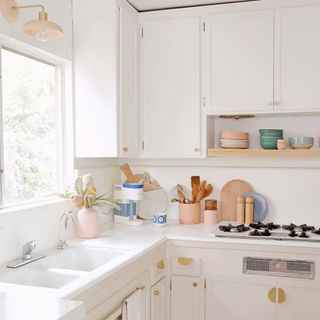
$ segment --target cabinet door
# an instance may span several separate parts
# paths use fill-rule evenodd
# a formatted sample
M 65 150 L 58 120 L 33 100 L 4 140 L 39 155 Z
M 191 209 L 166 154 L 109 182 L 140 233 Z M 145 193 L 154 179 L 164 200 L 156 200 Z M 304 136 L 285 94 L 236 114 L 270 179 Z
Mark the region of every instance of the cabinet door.
M 143 23 L 143 36 L 141 40 L 141 74 L 140 99 L 142 110 L 141 129 L 143 156 L 150 157 L 192 157 L 200 155 L 200 55 L 200 23 L 199 18 L 182 18 L 178 19 L 157 20 Z
M 165 279 L 162 279 L 156 284 L 151 288 L 151 320 L 166 320 L 165 317 L 165 304 L 166 300 L 165 283 Z
M 120 153 L 122 157 L 136 157 L 139 151 L 138 136 L 138 121 L 137 98 L 138 91 L 137 90 L 137 76 L 138 32 L 137 17 L 133 9 L 122 6 L 120 9 Z
M 103 157 L 116 157 L 118 153 L 117 128 L 117 50 L 117 12 L 116 1 L 95 0 L 90 2 L 86 1 L 76 0 L 73 3 L 74 39 L 74 91 L 75 113 L 75 133 L 76 157 L 84 158 Z M 96 10 L 94 15 L 88 14 L 92 9 L 93 6 Z
M 276 303 L 269 300 L 268 294 L 273 287 L 269 285 L 262 284 L 258 284 L 214 280 L 207 280 L 206 301 L 206 320 L 218 320 L 222 319 L 229 320 L 245 320 L 249 319 L 270 320 L 276 320 Z M 274 287 L 274 293 L 276 293 L 276 288 Z
M 260 11 L 258 12 L 235 13 L 219 14 L 206 19 L 206 29 L 204 33 L 204 38 L 203 53 L 205 62 L 203 67 L 204 83 L 205 83 L 204 94 L 207 104 L 208 109 L 213 112 L 219 113 L 273 110 L 273 43 L 274 15 L 273 11 Z
M 276 15 L 275 70 L 275 99 L 276 109 L 281 110 L 294 110 L 305 111 L 309 109 L 316 109 L 320 110 L 320 92 L 319 88 L 320 78 L 320 18 L 320 5 L 316 6 L 288 8 L 277 10 Z
M 299 320 L 304 318 L 307 316 L 311 316 L 319 314 L 319 304 L 320 290 L 312 289 L 289 287 L 284 287 L 280 286 L 278 290 L 283 290 L 282 297 L 278 294 L 278 320 Z
M 171 320 L 197 320 L 201 319 L 201 299 L 200 278 L 181 277 L 176 276 L 172 277 L 171 288 Z

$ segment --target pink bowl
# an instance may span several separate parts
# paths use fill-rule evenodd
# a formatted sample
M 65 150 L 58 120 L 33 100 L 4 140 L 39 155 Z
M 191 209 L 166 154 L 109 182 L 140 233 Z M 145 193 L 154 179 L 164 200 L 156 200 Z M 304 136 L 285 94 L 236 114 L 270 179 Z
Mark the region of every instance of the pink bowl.
M 220 134 L 220 138 L 223 139 L 240 140 L 248 140 L 249 138 L 249 133 L 247 132 L 241 132 L 225 131 L 221 131 Z

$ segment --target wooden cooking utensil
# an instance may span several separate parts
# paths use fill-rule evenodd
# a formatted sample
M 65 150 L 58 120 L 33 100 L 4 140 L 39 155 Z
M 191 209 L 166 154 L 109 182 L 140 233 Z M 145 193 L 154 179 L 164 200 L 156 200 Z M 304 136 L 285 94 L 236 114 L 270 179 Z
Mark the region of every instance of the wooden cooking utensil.
M 205 193 L 204 198 L 208 197 L 213 191 L 213 186 L 211 184 L 207 184 L 205 188 Z
M 143 175 L 144 192 L 152 191 L 156 190 L 160 190 L 161 188 L 157 181 L 153 179 L 152 181 L 151 178 L 149 174 L 145 172 Z
M 179 200 L 180 203 L 184 203 L 185 202 L 185 198 L 182 192 L 181 192 L 178 188 L 177 193 Z
M 142 182 L 144 178 L 144 174 L 137 174 L 133 175 L 133 174 L 128 163 L 126 163 L 121 166 L 120 167 L 120 168 L 126 177 L 128 179 L 124 182 L 127 183 L 135 183 Z
M 200 185 L 199 192 L 197 194 L 196 201 L 194 202 L 198 203 L 205 197 L 206 191 L 206 181 L 203 181 Z
M 184 197 L 185 200 L 189 200 L 187 195 L 186 194 L 183 188 L 179 183 L 177 186 L 177 190 L 181 192 L 181 193 Z
M 200 176 L 192 176 L 191 179 L 192 195 L 192 201 L 195 202 L 197 196 L 198 190 L 199 192 L 200 180 Z
M 220 205 L 220 209 L 221 221 L 236 221 L 236 201 L 237 197 L 242 196 L 246 192 L 253 192 L 253 189 L 250 184 L 245 181 L 241 180 L 232 180 L 225 184 L 221 191 L 220 200 L 221 201 Z

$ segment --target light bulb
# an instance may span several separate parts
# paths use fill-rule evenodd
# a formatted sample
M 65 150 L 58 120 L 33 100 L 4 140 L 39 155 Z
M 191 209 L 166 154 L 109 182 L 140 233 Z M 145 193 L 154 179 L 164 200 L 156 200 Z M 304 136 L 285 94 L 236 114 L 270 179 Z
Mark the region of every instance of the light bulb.
M 44 28 L 40 30 L 35 34 L 35 38 L 39 40 L 40 41 L 45 42 L 49 40 L 50 38 L 50 36 L 48 34 L 46 29 Z

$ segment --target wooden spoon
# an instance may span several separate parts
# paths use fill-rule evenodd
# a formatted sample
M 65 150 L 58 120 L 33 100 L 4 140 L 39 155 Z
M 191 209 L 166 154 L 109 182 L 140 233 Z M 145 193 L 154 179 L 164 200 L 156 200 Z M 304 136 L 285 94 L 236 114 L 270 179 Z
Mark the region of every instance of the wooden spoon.
M 213 191 L 213 186 L 211 184 L 207 184 L 205 188 L 205 194 L 203 199 L 209 196 Z

